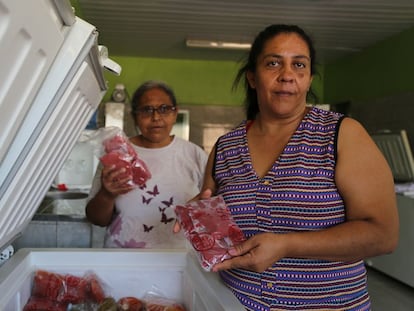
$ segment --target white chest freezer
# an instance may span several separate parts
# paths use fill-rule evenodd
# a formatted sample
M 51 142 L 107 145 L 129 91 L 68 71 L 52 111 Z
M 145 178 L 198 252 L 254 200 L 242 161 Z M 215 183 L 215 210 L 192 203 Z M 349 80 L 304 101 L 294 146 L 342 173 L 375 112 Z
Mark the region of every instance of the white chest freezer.
M 104 67 L 119 73 L 121 68 L 107 58 L 106 49 L 97 45 L 98 34 L 94 26 L 76 17 L 68 0 L 0 0 L 0 121 L 0 251 L 8 247 L 18 237 L 28 224 L 71 150 L 100 102 L 107 88 L 102 71 Z M 66 274 L 82 275 L 86 272 L 94 272 L 111 290 L 110 295 L 116 298 L 131 296 L 139 298 L 152 287 L 156 287 L 168 297 L 184 304 L 188 311 L 222 311 L 243 310 L 241 305 L 215 274 L 203 271 L 193 253 L 187 251 L 151 250 L 67 249 L 20 249 L 13 256 L 0 266 L 0 311 L 21 311 L 30 296 L 35 271 L 39 269 Z
M 31 293 L 31 287 L 34 269 L 40 269 L 60 273 L 69 273 L 74 275 L 81 276 L 86 272 L 93 271 L 116 300 L 122 297 L 131 296 L 139 298 L 144 296 L 146 292 L 156 289 L 166 297 L 183 304 L 187 311 L 240 311 L 244 309 L 234 296 L 219 279 L 216 274 L 202 270 L 194 254 L 190 252 L 169 250 L 141 250 L 95 249 L 22 249 L 12 256 L 11 260 L 7 261 L 0 270 L 0 310 L 7 311 L 13 311 L 22 310 Z

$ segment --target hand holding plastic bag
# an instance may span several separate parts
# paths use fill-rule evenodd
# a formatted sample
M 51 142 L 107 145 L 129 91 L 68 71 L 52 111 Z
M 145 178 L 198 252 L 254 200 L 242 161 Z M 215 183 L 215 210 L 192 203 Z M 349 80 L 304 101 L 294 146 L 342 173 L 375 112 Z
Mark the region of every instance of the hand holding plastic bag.
M 107 127 L 99 129 L 97 134 L 94 138 L 95 142 L 98 142 L 98 156 L 101 162 L 105 166 L 110 166 L 114 165 L 116 169 L 124 168 L 125 170 L 124 174 L 119 176 L 120 179 L 130 177 L 129 186 L 141 186 L 145 184 L 147 180 L 151 178 L 151 174 L 145 163 L 139 157 L 135 150 L 122 130 L 116 127 Z

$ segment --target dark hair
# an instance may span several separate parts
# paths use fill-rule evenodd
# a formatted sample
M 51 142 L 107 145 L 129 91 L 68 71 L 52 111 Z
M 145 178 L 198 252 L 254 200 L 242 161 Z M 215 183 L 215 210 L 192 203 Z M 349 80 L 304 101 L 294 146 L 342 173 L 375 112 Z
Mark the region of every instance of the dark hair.
M 164 91 L 170 98 L 173 105 L 173 106 L 177 106 L 177 103 L 176 98 L 174 92 L 171 87 L 170 87 L 165 83 L 161 81 L 149 80 L 139 86 L 134 93 L 131 102 L 131 112 L 133 116 L 136 116 L 138 106 L 141 98 L 144 94 L 146 92 L 149 90 L 156 89 L 160 89 Z
M 309 50 L 311 62 L 311 75 L 317 74 L 316 69 L 316 63 L 315 59 L 316 53 L 311 38 L 307 35 L 303 29 L 295 25 L 275 24 L 267 27 L 257 35 L 253 43 L 244 65 L 239 70 L 233 84 L 233 89 L 236 89 L 243 77 L 244 79 L 244 86 L 246 91 L 245 106 L 247 119 L 255 119 L 256 115 L 259 111 L 259 109 L 256 90 L 250 87 L 246 75 L 247 71 L 255 72 L 257 63 L 257 59 L 263 50 L 265 43 L 274 37 L 282 33 L 297 33 L 306 43 Z M 317 102 L 317 97 L 311 88 L 307 95 L 308 98 L 312 98 Z

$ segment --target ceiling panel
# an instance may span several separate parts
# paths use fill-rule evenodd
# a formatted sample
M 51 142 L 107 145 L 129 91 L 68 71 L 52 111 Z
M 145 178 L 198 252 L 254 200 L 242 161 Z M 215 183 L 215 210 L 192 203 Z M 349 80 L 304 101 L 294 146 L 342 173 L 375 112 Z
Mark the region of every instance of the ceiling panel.
M 407 29 L 414 27 L 414 0 L 256 0 L 222 1 L 212 0 L 160 0 L 156 1 L 128 0 L 78 0 L 79 5 L 83 18 L 96 26 L 100 34 L 100 43 L 107 46 L 111 55 L 191 59 L 222 60 L 238 60 L 246 53 L 238 51 L 218 50 L 185 47 L 185 41 L 189 38 L 194 39 L 239 42 L 251 42 L 255 35 L 267 25 L 278 23 L 297 24 L 306 30 L 313 38 L 317 51 L 317 55 L 320 63 L 328 63 L 350 53 L 354 53 Z

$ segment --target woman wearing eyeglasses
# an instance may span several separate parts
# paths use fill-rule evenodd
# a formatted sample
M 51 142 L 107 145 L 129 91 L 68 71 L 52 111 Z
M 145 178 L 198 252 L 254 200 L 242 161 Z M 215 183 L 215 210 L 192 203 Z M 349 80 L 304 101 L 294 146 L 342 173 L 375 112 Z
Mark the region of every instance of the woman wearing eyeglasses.
M 111 167 L 99 167 L 94 180 L 90 194 L 90 200 L 86 207 L 86 216 L 93 224 L 107 227 L 104 242 L 104 247 L 117 248 L 178 248 L 185 247 L 185 241 L 182 235 L 172 235 L 172 228 L 175 222 L 174 205 L 184 203 L 199 193 L 207 160 L 207 153 L 195 144 L 170 134 L 176 120 L 178 108 L 173 90 L 163 82 L 153 81 L 147 81 L 137 88 L 132 98 L 132 113 L 135 124 L 139 131 L 139 135 L 129 138 L 141 159 L 146 163 L 152 176 L 143 187 L 135 188 L 128 185 L 128 179 L 121 179 L 117 177 L 124 172 Z

